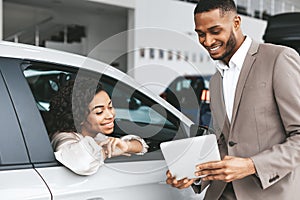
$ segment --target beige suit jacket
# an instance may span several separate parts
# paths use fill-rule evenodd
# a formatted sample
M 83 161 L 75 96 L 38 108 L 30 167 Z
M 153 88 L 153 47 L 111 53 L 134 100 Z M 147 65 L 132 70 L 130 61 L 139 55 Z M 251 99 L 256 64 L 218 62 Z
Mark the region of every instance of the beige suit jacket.
M 248 200 L 257 200 L 261 199 L 266 200 L 298 200 L 300 197 L 300 85 L 300 57 L 297 52 L 289 48 L 267 44 L 259 44 L 253 41 L 244 62 L 237 85 L 231 122 L 230 124 L 226 114 L 222 88 L 222 75 L 218 72 L 213 76 L 210 83 L 211 99 L 211 106 L 213 118 L 213 122 L 216 133 L 219 137 L 219 145 L 221 156 L 228 155 L 240 157 L 251 157 L 257 170 L 257 175 L 252 175 L 236 181 L 232 182 L 237 199 Z M 219 199 L 227 183 L 220 181 L 212 181 L 206 193 L 206 199 L 210 200 Z

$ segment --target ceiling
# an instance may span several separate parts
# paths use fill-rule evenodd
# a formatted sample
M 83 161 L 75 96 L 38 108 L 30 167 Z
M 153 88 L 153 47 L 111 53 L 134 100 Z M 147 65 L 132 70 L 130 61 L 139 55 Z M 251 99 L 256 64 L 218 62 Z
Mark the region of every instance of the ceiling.
M 91 1 L 81 0 L 25 0 L 27 1 L 21 0 L 3 0 L 4 2 L 20 4 L 30 6 L 43 8 L 58 9 L 66 9 L 83 10 L 86 12 L 94 12 L 103 14 L 107 13 L 108 14 L 122 14 L 126 13 L 126 9 L 121 7 L 113 6 L 105 4 L 97 3 Z
M 75 9 L 79 9 L 91 12 L 100 12 L 103 14 L 124 14 L 127 9 L 121 7 L 113 6 L 101 3 L 97 3 L 92 1 L 82 0 L 25 0 L 27 1 L 21 0 L 2 0 L 5 2 L 21 4 L 31 6 L 37 6 L 43 8 L 54 8 L 52 9 L 58 8 L 62 9 L 63 8 L 67 9 L 70 8 Z M 283 3 L 286 12 L 291 11 L 292 5 L 294 6 L 294 11 L 300 12 L 300 0 L 235 0 L 237 4 L 246 6 L 249 5 L 251 6 L 253 10 L 258 8 L 262 2 L 264 8 L 271 9 L 271 4 L 274 3 L 275 5 L 275 9 L 274 13 L 282 12 Z M 271 13 L 271 11 L 268 12 Z M 152 0 L 147 0 L 150 1 Z

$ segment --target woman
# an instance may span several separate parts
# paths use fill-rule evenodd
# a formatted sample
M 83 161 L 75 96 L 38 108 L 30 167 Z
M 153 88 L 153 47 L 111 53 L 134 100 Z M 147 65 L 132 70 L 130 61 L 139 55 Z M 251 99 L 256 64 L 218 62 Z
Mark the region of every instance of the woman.
M 113 156 L 136 154 L 141 155 L 147 152 L 148 147 L 142 138 L 134 135 L 128 135 L 121 138 L 117 138 L 106 136 L 113 132 L 114 128 L 115 111 L 110 98 L 108 94 L 103 90 L 102 86 L 98 81 L 91 78 L 87 79 L 77 78 L 76 81 L 71 81 L 64 87 L 57 94 L 50 102 L 50 111 L 53 115 L 55 119 L 55 131 L 51 138 L 55 156 L 58 161 L 77 174 L 82 175 L 90 175 L 96 173 L 100 166 L 104 164 L 104 160 Z

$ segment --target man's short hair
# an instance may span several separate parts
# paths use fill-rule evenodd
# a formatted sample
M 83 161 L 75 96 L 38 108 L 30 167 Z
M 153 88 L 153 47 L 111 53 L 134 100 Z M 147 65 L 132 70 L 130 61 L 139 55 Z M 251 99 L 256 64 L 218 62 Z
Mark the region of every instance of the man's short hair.
M 223 16 L 224 16 L 226 12 L 233 12 L 237 13 L 237 9 L 234 1 L 232 0 L 199 0 L 194 10 L 194 15 L 198 14 L 196 13 L 200 13 L 207 12 L 212 10 L 219 9 L 222 17 Z

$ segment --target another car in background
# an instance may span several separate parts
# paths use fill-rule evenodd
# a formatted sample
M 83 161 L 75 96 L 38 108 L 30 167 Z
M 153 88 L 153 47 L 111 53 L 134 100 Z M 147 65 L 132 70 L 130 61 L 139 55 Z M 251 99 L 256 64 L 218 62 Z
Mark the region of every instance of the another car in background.
M 180 76 L 174 79 L 160 96 L 191 119 L 195 123 L 205 126 L 209 126 L 211 115 L 209 104 L 210 104 L 209 85 L 210 75 L 205 76 L 197 75 L 186 75 L 184 76 Z
M 279 14 L 272 16 L 271 15 L 268 19 L 267 26 L 263 38 L 265 42 L 283 45 L 288 46 L 293 48 L 300 53 L 300 22 L 299 20 L 300 16 L 300 12 L 293 12 L 291 13 L 287 13 Z

